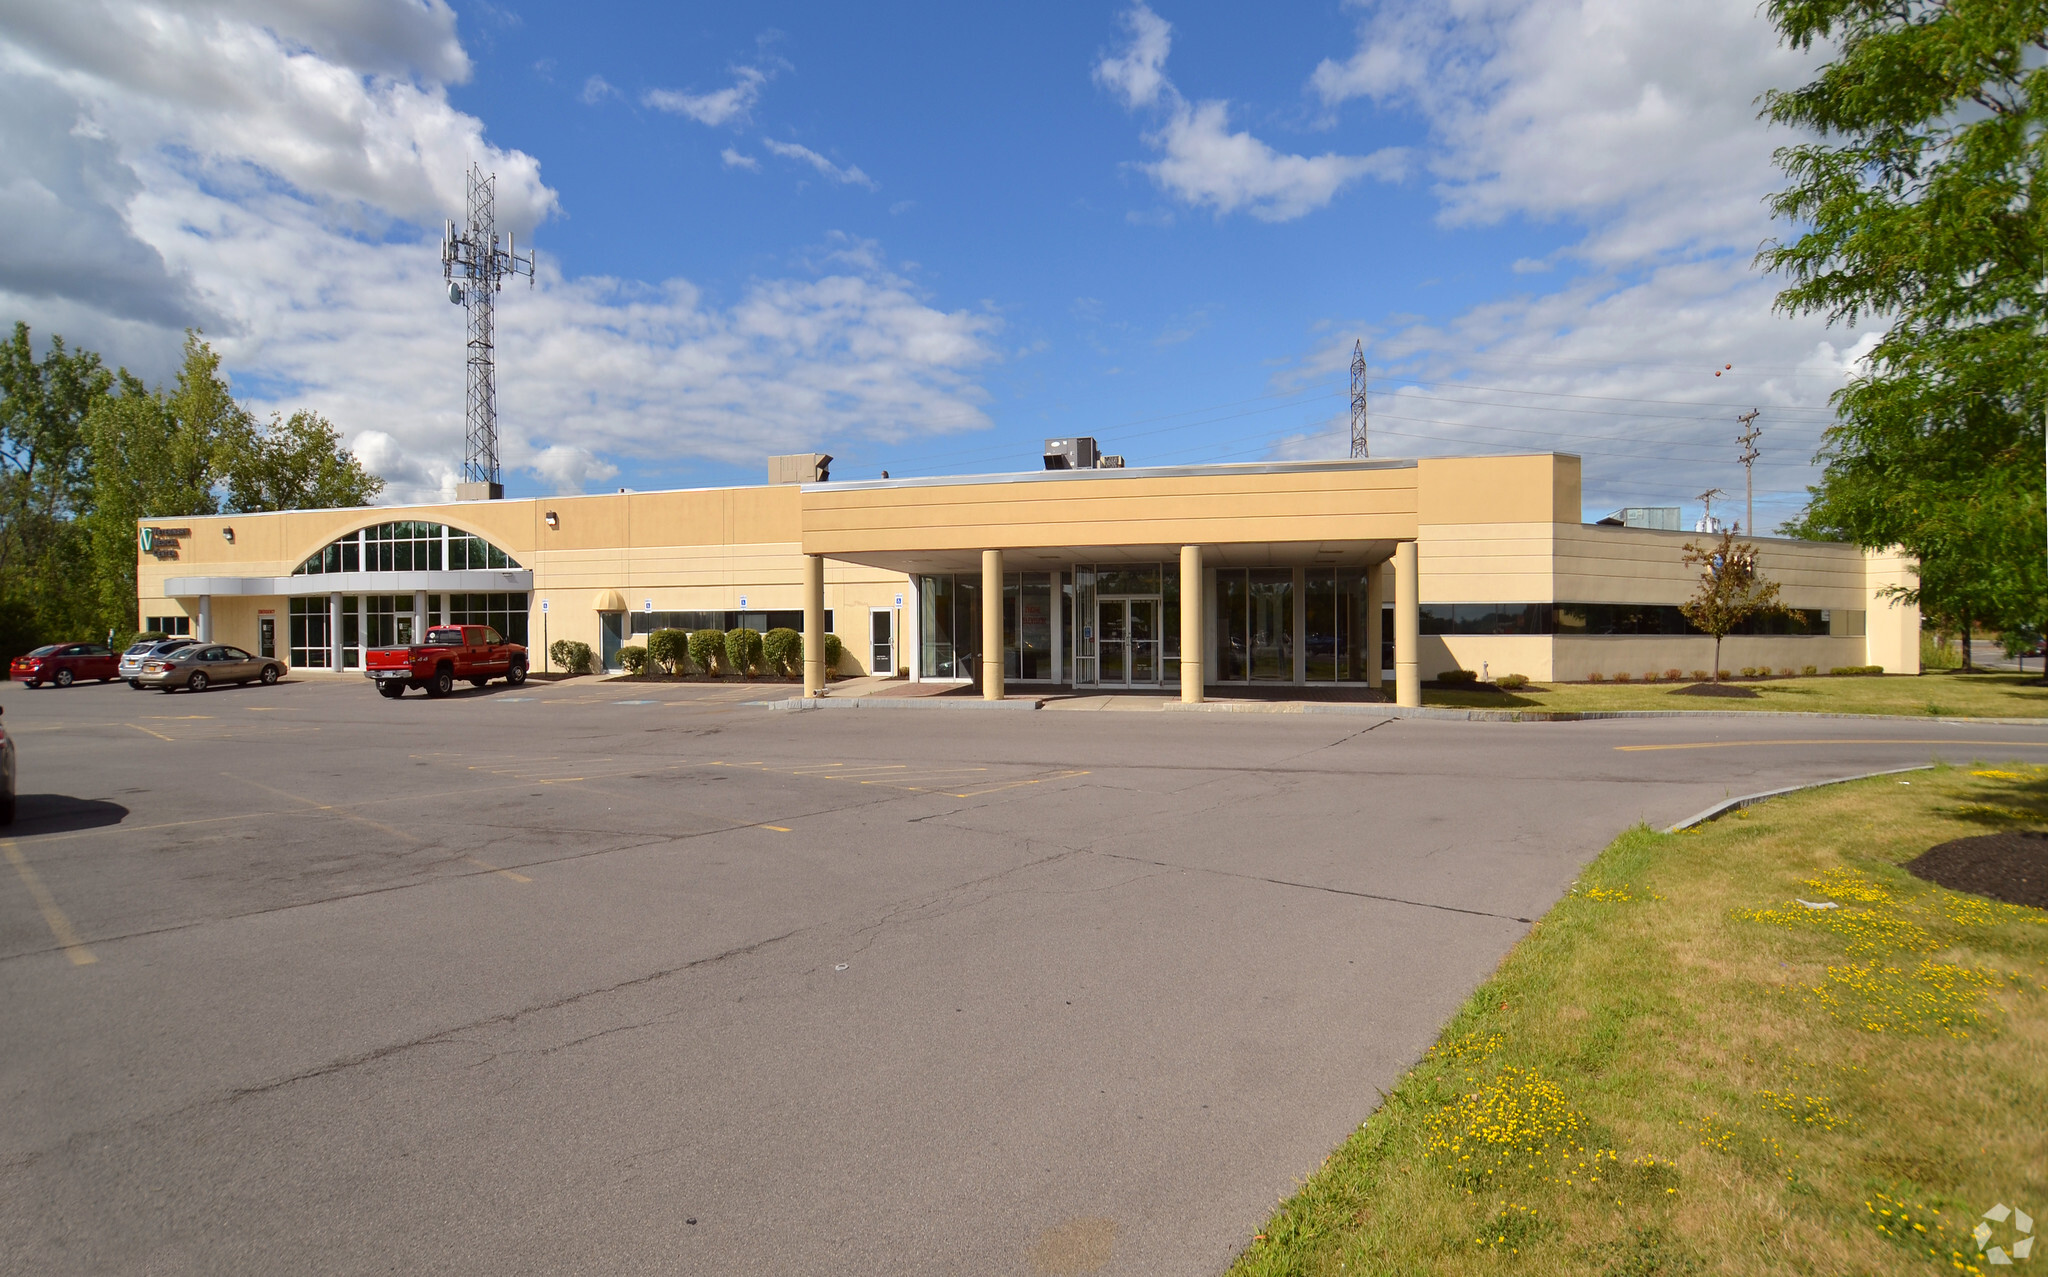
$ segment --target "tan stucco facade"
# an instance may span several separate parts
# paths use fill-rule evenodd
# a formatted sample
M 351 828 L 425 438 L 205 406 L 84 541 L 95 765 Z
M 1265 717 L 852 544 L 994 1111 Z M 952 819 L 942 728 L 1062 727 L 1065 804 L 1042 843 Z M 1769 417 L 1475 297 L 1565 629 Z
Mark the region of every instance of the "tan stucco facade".
M 1421 629 L 1408 656 L 1419 680 L 1459 667 L 1561 680 L 1709 667 L 1711 639 L 1661 635 L 1429 632 L 1454 605 L 1677 605 L 1695 583 L 1679 557 L 1689 534 L 1582 524 L 1579 459 L 1565 454 L 1152 468 L 632 493 L 144 521 L 142 527 L 190 533 L 139 557 L 138 614 L 206 616 L 214 639 L 256 650 L 266 615 L 282 639 L 291 596 L 444 598 L 459 590 L 523 596 L 537 666 L 543 637 L 605 645 L 603 613 L 792 613 L 822 604 L 847 649 L 841 672 L 865 672 L 892 653 L 891 671 L 921 676 L 920 585 L 932 573 L 975 582 L 1050 573 L 1059 638 L 1069 652 L 1095 629 L 1073 600 L 1077 567 L 1158 564 L 1200 613 L 1183 632 L 1203 647 L 1182 654 L 1212 682 L 1219 676 L 1216 574 L 1244 569 L 1293 586 L 1292 648 L 1313 650 L 1317 639 L 1302 597 L 1330 571 L 1370 589 L 1373 605 L 1414 598 Z M 1885 593 L 1912 580 L 1908 561 L 1847 546 L 1760 538 L 1759 561 L 1788 606 L 1836 615 L 1831 634 L 1731 637 L 1723 647 L 1724 668 L 1876 665 L 1917 673 L 1918 613 Z M 499 547 L 517 566 L 493 571 L 292 575 L 311 554 L 365 526 L 408 520 L 445 525 Z M 1415 547 L 1411 585 L 1394 578 L 1401 545 Z M 806 589 L 811 561 L 819 561 L 822 598 Z M 1199 600 L 1181 570 L 1202 565 Z M 1297 653 L 1289 682 L 1300 679 L 1313 657 Z M 878 653 L 868 639 L 880 628 L 894 652 Z

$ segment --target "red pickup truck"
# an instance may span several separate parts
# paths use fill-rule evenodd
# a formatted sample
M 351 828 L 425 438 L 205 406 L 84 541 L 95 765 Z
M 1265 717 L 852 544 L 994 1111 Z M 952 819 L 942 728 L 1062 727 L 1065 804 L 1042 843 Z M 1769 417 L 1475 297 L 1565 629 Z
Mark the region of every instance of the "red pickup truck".
M 424 687 L 432 698 L 450 695 L 457 679 L 464 679 L 481 688 L 494 678 L 502 677 L 514 686 L 524 683 L 529 667 L 526 647 L 505 641 L 493 627 L 474 625 L 430 627 L 422 644 L 400 647 L 375 648 L 365 653 L 365 674 L 385 697 L 398 698 L 410 687 Z

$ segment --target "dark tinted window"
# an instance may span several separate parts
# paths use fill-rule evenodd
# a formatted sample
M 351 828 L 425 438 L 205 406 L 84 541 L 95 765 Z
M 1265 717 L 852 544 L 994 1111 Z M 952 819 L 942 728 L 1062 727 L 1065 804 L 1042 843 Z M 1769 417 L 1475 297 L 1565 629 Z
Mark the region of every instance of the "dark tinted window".
M 461 646 L 464 642 L 462 630 L 454 627 L 429 629 L 424 645 L 437 646 Z
M 28 655 L 33 656 L 48 656 L 56 653 L 58 649 L 58 645 L 47 645 L 32 650 Z

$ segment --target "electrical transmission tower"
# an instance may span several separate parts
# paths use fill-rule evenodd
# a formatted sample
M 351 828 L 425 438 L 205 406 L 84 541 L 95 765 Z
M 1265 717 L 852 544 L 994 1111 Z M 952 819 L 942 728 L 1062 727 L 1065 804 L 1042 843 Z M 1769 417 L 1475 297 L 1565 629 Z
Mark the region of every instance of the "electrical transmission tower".
M 467 225 L 459 229 L 452 220 L 445 224 L 442 257 L 450 302 L 466 306 L 468 320 L 465 461 L 457 499 L 500 498 L 503 492 L 498 457 L 493 350 L 493 295 L 501 289 L 504 277 L 534 276 L 533 252 L 520 257 L 510 233 L 501 248 L 494 227 L 495 174 L 486 175 L 474 164 L 467 176 Z
M 1350 456 L 1355 459 L 1369 457 L 1367 426 L 1367 364 L 1362 351 L 1362 338 L 1354 343 L 1354 357 L 1351 363 L 1351 437 Z
M 1751 536 L 1755 535 L 1753 496 L 1753 463 L 1761 456 L 1754 443 L 1762 434 L 1761 428 L 1754 424 L 1761 410 L 1753 409 L 1736 417 L 1746 428 L 1737 438 L 1745 450 L 1738 456 L 1745 469 L 1747 527 Z

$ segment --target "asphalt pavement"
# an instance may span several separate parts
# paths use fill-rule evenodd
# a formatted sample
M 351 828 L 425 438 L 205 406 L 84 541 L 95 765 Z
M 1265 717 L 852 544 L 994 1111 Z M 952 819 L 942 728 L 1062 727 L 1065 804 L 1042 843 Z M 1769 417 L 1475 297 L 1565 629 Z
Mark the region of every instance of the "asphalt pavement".
M 12 1273 L 1211 1273 L 1224 1269 L 1274 1205 L 1348 1133 L 1589 858 L 1634 821 L 1666 825 L 1727 796 L 1936 759 L 2048 759 L 2048 728 L 1890 720 L 1749 718 L 1490 724 L 1317 715 L 916 711 L 769 712 L 753 688 L 566 681 L 385 702 L 359 679 L 163 695 L 114 686 L 4 690 L 4 725 L 20 745 L 20 813 L 0 868 L 0 1271 Z

